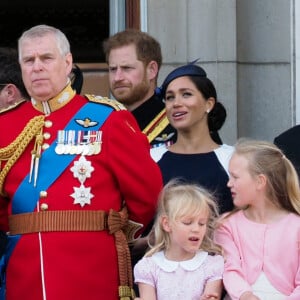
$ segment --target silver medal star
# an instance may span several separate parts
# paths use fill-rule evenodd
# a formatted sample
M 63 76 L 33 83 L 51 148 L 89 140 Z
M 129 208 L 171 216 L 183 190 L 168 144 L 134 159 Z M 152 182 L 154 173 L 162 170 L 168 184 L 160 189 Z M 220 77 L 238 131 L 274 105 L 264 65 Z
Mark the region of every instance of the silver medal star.
M 90 178 L 91 177 L 91 173 L 94 171 L 94 167 L 92 167 L 91 162 L 86 160 L 85 156 L 81 156 L 79 160 L 74 162 L 74 166 L 71 168 L 70 169 L 73 173 L 74 177 L 79 179 L 78 180 L 83 184 L 85 182 L 86 178 Z
M 80 204 L 82 208 L 85 204 L 91 204 L 91 199 L 92 197 L 93 199 L 94 195 L 90 193 L 91 188 L 90 187 L 86 187 L 83 185 L 82 184 L 79 188 L 77 187 L 73 187 L 74 189 L 74 193 L 70 195 L 74 198 L 74 200 L 73 204 Z

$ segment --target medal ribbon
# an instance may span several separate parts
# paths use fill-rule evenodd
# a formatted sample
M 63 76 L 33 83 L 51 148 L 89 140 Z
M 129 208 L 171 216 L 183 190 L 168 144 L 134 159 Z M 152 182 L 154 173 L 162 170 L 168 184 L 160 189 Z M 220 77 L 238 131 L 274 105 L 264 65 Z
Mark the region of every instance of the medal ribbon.
M 19 186 L 14 195 L 12 203 L 12 213 L 15 214 L 35 211 L 34 210 L 37 202 L 38 202 L 40 195 L 40 191 L 45 191 L 60 175 L 78 154 L 70 155 L 58 155 L 55 153 L 56 139 L 49 148 L 43 152 L 43 154 L 40 159 L 39 177 L 35 188 L 32 183 L 29 183 L 29 174 L 27 175 Z M 113 110 L 111 106 L 100 105 L 96 103 L 89 102 L 80 109 L 66 126 L 64 130 L 82 130 L 82 126 L 76 123 L 74 119 L 79 119 L 84 120 L 87 116 L 94 121 L 97 121 L 97 125 L 89 127 L 89 130 L 99 130 L 109 115 Z M 27 195 L 25 202 L 24 200 L 24 195 Z

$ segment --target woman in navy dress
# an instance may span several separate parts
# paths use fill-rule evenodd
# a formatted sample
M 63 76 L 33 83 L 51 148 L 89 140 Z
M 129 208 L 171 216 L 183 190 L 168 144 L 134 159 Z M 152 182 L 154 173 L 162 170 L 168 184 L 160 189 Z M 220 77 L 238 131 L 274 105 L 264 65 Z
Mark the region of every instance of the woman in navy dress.
M 163 175 L 164 185 L 173 178 L 178 178 L 185 181 L 197 183 L 207 188 L 214 193 L 218 202 L 220 214 L 233 209 L 233 203 L 230 191 L 227 186 L 228 178 L 228 163 L 233 151 L 233 147 L 222 143 L 221 139 L 219 138 L 218 131 L 224 123 L 226 118 L 226 111 L 224 107 L 217 99 L 217 94 L 213 83 L 207 76 L 205 70 L 193 63 L 176 68 L 166 78 L 161 88 L 161 93 L 165 100 L 167 116 L 171 125 L 177 130 L 177 141 L 167 148 L 161 149 L 156 149 L 161 157 L 158 163 Z

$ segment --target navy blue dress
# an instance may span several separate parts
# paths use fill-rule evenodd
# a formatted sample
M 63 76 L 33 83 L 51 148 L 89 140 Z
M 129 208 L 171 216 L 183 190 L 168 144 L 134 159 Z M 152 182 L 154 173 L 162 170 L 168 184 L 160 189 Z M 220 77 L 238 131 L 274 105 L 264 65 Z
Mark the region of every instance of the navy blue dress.
M 233 202 L 230 190 L 227 186 L 227 184 L 229 177 L 226 170 L 228 170 L 228 163 L 232 153 L 233 147 L 226 145 L 222 145 L 218 150 L 207 153 L 193 154 L 179 154 L 168 151 L 164 153 L 158 163 L 162 173 L 164 184 L 166 184 L 170 179 L 177 178 L 192 183 L 196 183 L 206 188 L 213 193 L 218 202 L 219 212 L 222 213 L 233 210 Z

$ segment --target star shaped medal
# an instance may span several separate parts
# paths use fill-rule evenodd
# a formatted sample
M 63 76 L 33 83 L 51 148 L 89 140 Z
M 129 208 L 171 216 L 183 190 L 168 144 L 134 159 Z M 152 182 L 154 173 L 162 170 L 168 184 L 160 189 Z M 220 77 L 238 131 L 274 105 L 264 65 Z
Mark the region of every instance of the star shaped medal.
M 92 197 L 93 199 L 94 195 L 90 193 L 91 188 L 90 187 L 86 187 L 83 185 L 82 184 L 79 188 L 77 187 L 73 187 L 74 189 L 74 193 L 70 195 L 74 198 L 74 200 L 73 204 L 80 204 L 82 208 L 85 204 L 91 204 L 91 199 Z
M 91 191 L 91 187 L 86 187 L 85 188 L 84 183 L 86 179 L 91 177 L 91 173 L 94 171 L 94 167 L 92 167 L 91 162 L 86 160 L 85 156 L 81 156 L 78 161 L 74 161 L 74 165 L 69 169 L 72 171 L 74 177 L 78 179 L 81 184 L 80 187 L 73 187 L 74 191 L 74 193 L 70 195 L 70 196 L 74 198 L 74 200 L 73 204 L 80 204 L 82 208 L 85 204 L 91 204 L 91 198 L 95 197 L 94 196 L 90 191 Z
M 85 156 L 81 156 L 79 160 L 74 162 L 74 166 L 70 169 L 73 173 L 74 177 L 79 179 L 78 180 L 83 184 L 85 182 L 86 178 L 90 178 L 91 177 L 91 173 L 94 171 L 94 167 L 92 167 L 91 162 L 86 160 Z

